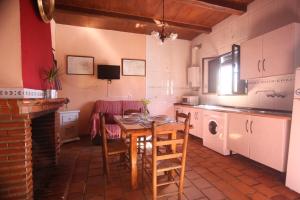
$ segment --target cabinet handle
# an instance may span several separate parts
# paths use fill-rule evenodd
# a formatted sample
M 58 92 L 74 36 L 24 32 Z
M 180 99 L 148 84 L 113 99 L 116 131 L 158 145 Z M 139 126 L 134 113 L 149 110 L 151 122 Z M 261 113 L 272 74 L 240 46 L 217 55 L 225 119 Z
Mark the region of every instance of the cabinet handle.
M 263 59 L 262 66 L 263 71 L 265 71 L 265 59 Z
M 252 134 L 253 133 L 252 129 L 253 121 L 251 121 L 250 124 L 250 133 Z
M 245 125 L 246 131 L 248 134 L 248 121 L 247 119 Z
M 257 68 L 258 66 L 258 71 L 261 72 L 260 68 L 260 64 L 261 60 L 259 60 L 258 63 Z

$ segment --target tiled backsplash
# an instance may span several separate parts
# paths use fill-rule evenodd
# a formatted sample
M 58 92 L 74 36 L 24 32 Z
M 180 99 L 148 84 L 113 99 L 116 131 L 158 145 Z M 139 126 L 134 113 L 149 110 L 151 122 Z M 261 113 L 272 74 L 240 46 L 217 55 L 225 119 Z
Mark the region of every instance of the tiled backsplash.
M 254 79 L 248 81 L 248 95 L 232 96 L 205 95 L 201 95 L 201 104 L 215 104 L 229 106 L 250 107 L 270 109 L 285 110 L 292 110 L 293 95 L 294 83 L 294 75 L 283 75 L 285 76 L 280 76 L 264 78 Z

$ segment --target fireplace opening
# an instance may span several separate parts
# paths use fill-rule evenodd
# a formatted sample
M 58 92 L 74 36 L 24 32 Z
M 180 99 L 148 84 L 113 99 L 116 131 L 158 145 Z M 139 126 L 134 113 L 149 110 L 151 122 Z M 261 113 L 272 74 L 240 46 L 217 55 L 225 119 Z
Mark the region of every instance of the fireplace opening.
M 32 165 L 33 185 L 34 199 L 40 199 L 42 194 L 43 194 L 47 191 L 44 191 L 48 184 L 52 174 L 55 169 L 56 160 L 57 154 L 55 127 L 55 114 L 54 112 L 47 114 L 32 119 L 31 123 L 32 133 Z

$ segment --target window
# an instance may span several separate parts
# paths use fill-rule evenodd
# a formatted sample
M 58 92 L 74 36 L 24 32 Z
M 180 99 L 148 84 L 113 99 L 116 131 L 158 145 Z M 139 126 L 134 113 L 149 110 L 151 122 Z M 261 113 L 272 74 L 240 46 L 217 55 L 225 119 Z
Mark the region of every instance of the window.
M 203 82 L 203 88 L 208 88 L 205 90 L 203 90 L 203 93 L 216 93 L 219 95 L 232 95 L 247 94 L 247 81 L 243 80 L 240 80 L 240 48 L 237 44 L 232 46 L 232 51 L 218 57 L 212 58 L 203 58 L 208 60 L 207 62 L 203 61 L 203 80 L 207 80 L 207 84 Z M 207 66 L 204 64 L 207 63 Z

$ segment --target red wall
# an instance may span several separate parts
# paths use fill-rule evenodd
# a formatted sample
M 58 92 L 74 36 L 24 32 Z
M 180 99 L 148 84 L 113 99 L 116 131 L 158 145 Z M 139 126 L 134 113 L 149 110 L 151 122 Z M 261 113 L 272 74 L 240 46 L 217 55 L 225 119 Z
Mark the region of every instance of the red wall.
M 21 38 L 21 44 L 22 66 L 23 88 L 40 89 L 45 89 L 45 82 L 43 79 L 42 74 L 43 70 L 51 67 L 52 63 L 52 53 L 51 32 L 50 25 L 43 22 L 39 16 L 34 4 L 37 1 L 29 0 L 20 0 L 20 16 Z

